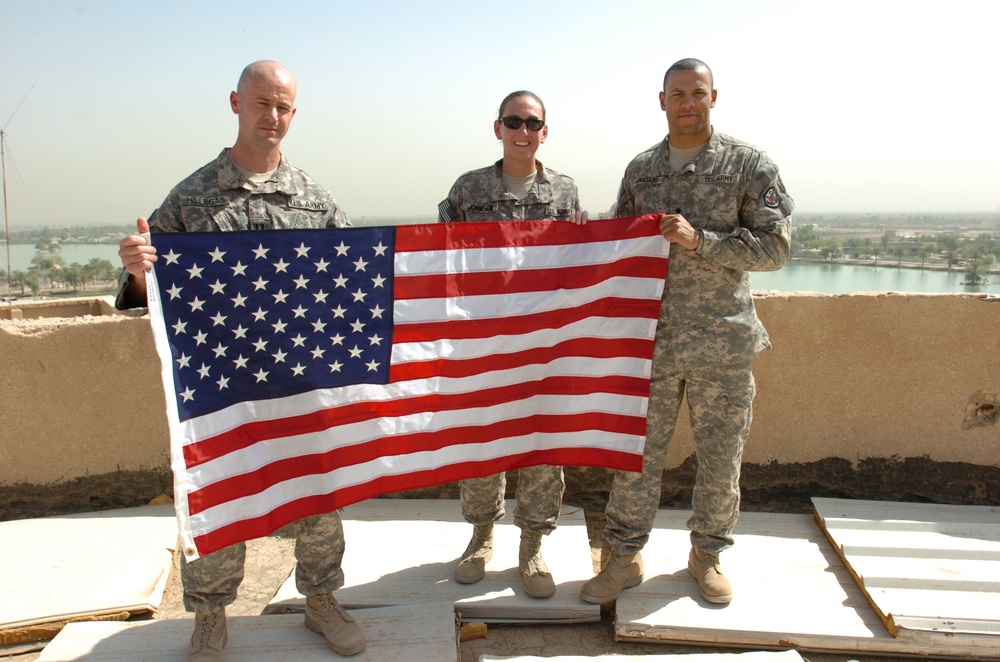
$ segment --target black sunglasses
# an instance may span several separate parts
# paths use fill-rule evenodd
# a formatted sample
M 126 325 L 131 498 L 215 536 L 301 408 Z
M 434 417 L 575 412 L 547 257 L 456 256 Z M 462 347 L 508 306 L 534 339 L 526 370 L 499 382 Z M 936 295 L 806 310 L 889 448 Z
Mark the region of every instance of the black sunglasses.
M 523 119 L 517 116 L 508 116 L 500 118 L 500 120 L 508 129 L 515 130 L 519 129 L 524 123 L 529 131 L 540 131 L 545 125 L 545 120 L 532 118 L 533 119 Z

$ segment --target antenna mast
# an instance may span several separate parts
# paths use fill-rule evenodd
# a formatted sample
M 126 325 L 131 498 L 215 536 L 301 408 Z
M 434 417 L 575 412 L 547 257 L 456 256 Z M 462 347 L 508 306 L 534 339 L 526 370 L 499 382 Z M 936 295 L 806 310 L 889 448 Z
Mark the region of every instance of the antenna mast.
M 0 170 L 2 170 L 3 194 L 3 203 L 5 223 L 6 250 L 7 256 L 7 283 L 9 311 L 13 320 L 13 297 L 12 274 L 11 239 L 9 227 L 9 220 L 6 179 L 6 158 L 5 160 L 6 134 L 5 129 L 10 123 L 33 88 L 32 86 L 15 109 L 5 125 L 0 128 Z

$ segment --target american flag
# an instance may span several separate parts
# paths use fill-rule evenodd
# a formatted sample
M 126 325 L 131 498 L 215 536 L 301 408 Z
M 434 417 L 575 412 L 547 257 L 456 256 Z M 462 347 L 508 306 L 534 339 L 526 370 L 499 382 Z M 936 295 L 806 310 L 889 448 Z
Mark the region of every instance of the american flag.
M 147 281 L 150 313 L 165 388 L 177 511 L 185 553 L 190 560 L 234 543 L 269 534 L 289 522 L 383 494 L 539 464 L 600 466 L 641 471 L 653 341 L 667 262 L 667 247 L 652 216 L 589 222 L 586 226 L 550 221 L 466 223 L 309 230 L 153 234 L 159 258 Z

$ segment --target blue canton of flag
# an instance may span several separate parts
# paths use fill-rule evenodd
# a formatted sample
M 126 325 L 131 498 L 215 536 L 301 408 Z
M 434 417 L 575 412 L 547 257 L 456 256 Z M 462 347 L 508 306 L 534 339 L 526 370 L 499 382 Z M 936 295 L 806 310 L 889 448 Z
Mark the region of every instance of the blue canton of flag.
M 386 384 L 393 331 L 393 272 L 394 230 L 390 227 L 347 229 L 333 234 L 326 231 L 253 231 L 206 233 L 165 233 L 152 235 L 159 257 L 155 267 L 167 337 L 170 347 L 178 415 L 181 421 L 223 409 L 245 399 L 266 399 L 295 395 L 315 389 L 365 383 Z

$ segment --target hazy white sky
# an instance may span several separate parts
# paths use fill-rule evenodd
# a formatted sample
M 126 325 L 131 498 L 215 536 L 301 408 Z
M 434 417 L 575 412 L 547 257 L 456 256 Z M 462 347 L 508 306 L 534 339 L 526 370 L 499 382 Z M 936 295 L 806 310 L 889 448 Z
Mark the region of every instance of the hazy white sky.
M 546 102 L 551 134 L 538 156 L 546 165 L 575 177 L 584 206 L 595 214 L 611 206 L 624 168 L 634 155 L 663 138 L 667 124 L 656 99 L 666 67 L 681 57 L 698 57 L 712 66 L 719 95 L 713 118 L 715 129 L 759 145 L 772 155 L 800 212 L 1000 211 L 1000 51 L 997 46 L 1000 2 L 897 0 L 784 1 L 562 0 L 511 2 L 387 0 L 313 2 L 76 0 L 0 0 L 0 126 L 6 130 L 8 200 L 11 226 L 128 223 L 156 208 L 173 185 L 235 141 L 237 124 L 227 100 L 245 63 L 275 58 L 289 67 L 299 82 L 298 112 L 284 147 L 285 156 L 331 190 L 351 218 L 432 215 L 458 175 L 501 157 L 491 126 L 501 99 L 514 89 L 529 88 Z

